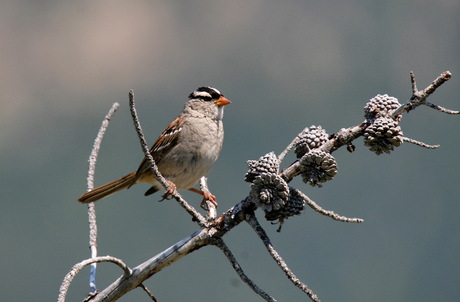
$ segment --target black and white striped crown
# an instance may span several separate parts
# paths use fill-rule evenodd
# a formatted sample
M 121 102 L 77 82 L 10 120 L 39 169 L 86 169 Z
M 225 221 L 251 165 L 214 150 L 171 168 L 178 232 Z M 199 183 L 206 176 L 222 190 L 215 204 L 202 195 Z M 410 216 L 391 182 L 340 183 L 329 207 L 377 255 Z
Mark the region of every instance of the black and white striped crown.
M 218 100 L 221 96 L 223 96 L 221 92 L 218 90 L 212 87 L 204 86 L 205 87 L 200 87 L 193 92 L 189 95 L 189 99 L 201 99 L 205 101 L 214 101 Z

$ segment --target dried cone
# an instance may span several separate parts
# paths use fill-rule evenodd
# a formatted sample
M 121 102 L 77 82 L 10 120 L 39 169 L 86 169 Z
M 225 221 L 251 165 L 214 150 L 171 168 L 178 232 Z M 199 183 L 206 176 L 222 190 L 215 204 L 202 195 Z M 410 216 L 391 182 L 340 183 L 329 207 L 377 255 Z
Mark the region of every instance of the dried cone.
M 282 208 L 286 203 L 288 199 L 289 195 L 289 187 L 287 184 L 279 175 L 271 173 L 262 173 L 255 178 L 251 186 L 252 189 L 250 193 L 253 199 L 265 212 L 265 213 L 278 210 Z
M 308 152 L 313 149 L 318 148 L 328 140 L 328 135 L 324 129 L 320 126 L 315 126 L 313 125 L 304 129 L 298 136 L 298 141 L 295 147 L 295 151 L 297 158 L 300 158 Z
M 286 219 L 292 216 L 301 214 L 301 212 L 304 208 L 304 201 L 295 189 L 291 189 L 290 192 L 289 197 L 287 201 L 284 206 L 277 210 L 269 211 L 271 212 L 266 212 L 265 218 L 270 221 L 279 220 L 281 224 Z
M 318 183 L 322 183 L 332 179 L 336 175 L 338 170 L 336 161 L 334 157 L 329 153 L 319 150 L 312 150 L 303 157 L 300 163 L 301 163 L 303 167 L 302 178 L 305 183 L 309 183 L 310 185 L 315 186 L 321 187 L 322 186 Z
M 396 147 L 400 146 L 403 142 L 402 138 L 403 134 L 398 122 L 388 117 L 381 117 L 374 120 L 372 124 L 366 128 L 364 135 L 364 142 L 365 146 L 368 146 L 370 150 L 378 155 L 385 153 L 389 153 Z
M 275 152 L 271 152 L 259 158 L 259 160 L 251 160 L 247 161 L 249 169 L 245 176 L 245 181 L 249 182 L 253 182 L 256 176 L 265 173 L 273 173 L 277 174 L 279 171 L 279 165 L 280 165 L 278 157 L 273 153 Z
M 381 116 L 389 116 L 395 110 L 401 106 L 397 99 L 386 94 L 382 95 L 379 94 L 373 98 L 365 105 L 364 110 L 366 119 L 371 120 L 377 118 Z M 402 118 L 400 114 L 396 119 L 399 121 Z

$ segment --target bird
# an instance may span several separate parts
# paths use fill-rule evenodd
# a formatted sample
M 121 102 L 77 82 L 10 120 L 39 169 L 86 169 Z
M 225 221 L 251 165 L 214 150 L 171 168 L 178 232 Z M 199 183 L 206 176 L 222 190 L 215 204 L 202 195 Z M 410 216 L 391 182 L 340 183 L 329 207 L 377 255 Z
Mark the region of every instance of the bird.
M 169 184 L 163 199 L 179 190 L 189 190 L 203 196 L 202 208 L 206 199 L 217 205 L 215 196 L 208 192 L 204 192 L 193 187 L 201 178 L 209 172 L 218 158 L 222 148 L 224 137 L 223 119 L 224 107 L 231 103 L 220 91 L 212 87 L 204 86 L 198 88 L 189 95 L 188 100 L 179 116 L 170 123 L 157 139 L 149 151 L 155 161 L 159 171 L 166 179 Z M 145 197 L 165 188 L 161 185 L 152 173 L 149 160 L 144 158 L 136 171 L 85 193 L 78 198 L 78 202 L 85 203 L 94 202 L 121 190 L 129 188 L 137 183 L 147 183 L 152 185 L 145 193 Z

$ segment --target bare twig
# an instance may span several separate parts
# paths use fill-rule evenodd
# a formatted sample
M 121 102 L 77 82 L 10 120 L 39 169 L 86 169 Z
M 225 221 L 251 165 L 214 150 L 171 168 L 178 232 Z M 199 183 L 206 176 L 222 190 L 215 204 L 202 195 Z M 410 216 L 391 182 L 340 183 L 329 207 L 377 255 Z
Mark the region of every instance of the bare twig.
M 232 266 L 239 276 L 243 282 L 244 282 L 256 293 L 260 296 L 266 301 L 272 302 L 276 302 L 276 300 L 256 285 L 244 272 L 231 251 L 227 246 L 221 238 L 212 241 L 213 244 L 222 250 L 222 251 L 230 262 Z
M 414 144 L 419 146 L 422 147 L 429 149 L 435 149 L 440 147 L 440 145 L 430 145 L 413 139 L 405 137 L 402 137 L 402 140 L 406 142 Z
M 140 124 L 135 106 L 134 95 L 134 91 L 131 89 L 129 92 L 129 105 L 131 114 L 137 134 L 140 141 L 141 146 L 145 156 L 149 160 L 151 167 L 152 173 L 164 188 L 167 189 L 171 186 L 170 185 L 165 178 L 161 175 L 155 162 L 151 154 L 144 135 Z
M 460 111 L 457 111 L 445 108 L 441 106 L 431 103 L 425 100 L 424 105 L 436 110 L 437 110 L 444 113 L 449 114 L 455 115 L 460 114 Z
M 257 220 L 254 214 L 247 214 L 246 220 L 248 223 L 254 230 L 260 238 L 264 244 L 266 248 L 274 260 L 287 276 L 290 281 L 297 287 L 307 294 L 311 300 L 316 302 L 320 302 L 320 299 L 318 297 L 307 285 L 300 281 L 290 269 L 282 258 L 274 248 L 268 236 L 265 231 L 260 225 Z
M 206 199 L 202 200 L 205 202 L 205 208 L 208 212 L 208 217 L 209 219 L 213 219 L 217 217 L 217 211 L 215 203 L 213 203 L 210 201 Z M 208 193 L 210 193 L 210 191 L 207 184 L 207 179 L 204 175 L 200 180 L 200 187 L 201 191 Z
M 115 264 L 119 266 L 124 271 L 123 277 L 128 277 L 131 273 L 130 268 L 121 260 L 117 258 L 110 256 L 99 256 L 101 257 L 92 258 L 84 260 L 79 263 L 75 264 L 67 274 L 64 279 L 60 287 L 58 298 L 57 302 L 64 302 L 66 297 L 67 292 L 73 279 L 85 266 L 90 265 L 94 263 L 106 262 L 110 262 Z
M 109 111 L 105 117 L 103 121 L 96 137 L 94 141 L 92 150 L 88 161 L 89 165 L 87 180 L 87 191 L 91 191 L 94 187 L 94 183 L 95 167 L 97 160 L 98 152 L 99 152 L 103 137 L 109 124 L 110 120 L 118 109 L 120 105 L 118 103 L 114 103 Z
M 410 71 L 411 83 L 412 91 L 412 95 L 416 95 L 414 94 L 418 92 L 416 91 L 418 91 L 416 82 L 415 75 L 413 71 Z
M 295 145 L 298 141 L 298 137 L 297 135 L 285 149 L 278 157 L 279 161 L 282 162 L 284 158 L 290 151 Z
M 309 206 L 315 211 L 321 214 L 329 217 L 335 220 L 343 222 L 360 223 L 362 223 L 364 220 L 360 218 L 350 218 L 336 214 L 335 212 L 326 210 L 321 207 L 312 200 L 298 189 L 294 189 L 297 193 L 305 202 L 308 206 Z
M 130 109 L 132 117 L 135 127 L 137 133 L 140 140 L 141 146 L 145 156 L 148 160 L 150 164 L 153 174 L 160 183 L 165 189 L 168 189 L 170 185 L 169 184 L 159 171 L 157 166 L 151 154 L 141 127 L 136 110 L 135 106 L 134 97 L 134 91 L 130 89 L 129 94 L 129 101 Z M 196 220 L 201 226 L 205 226 L 207 223 L 206 219 L 190 205 L 186 202 L 178 192 L 174 192 L 173 196 L 186 211 L 193 216 L 194 220 Z
M 158 302 L 158 301 L 150 290 L 143 284 L 143 283 L 138 286 L 143 289 L 145 291 L 152 301 L 157 302 Z
M 94 181 L 95 169 L 97 160 L 98 152 L 99 152 L 103 137 L 109 124 L 110 119 L 111 119 L 119 107 L 119 103 L 114 103 L 104 119 L 94 142 L 92 150 L 88 161 L 89 165 L 87 180 L 87 190 L 90 191 L 94 188 Z M 89 245 L 91 252 L 91 257 L 93 258 L 97 257 L 97 225 L 96 212 L 94 203 L 89 203 L 88 206 L 89 235 Z M 96 262 L 91 264 L 90 271 L 89 283 L 90 287 L 90 293 L 94 293 L 97 291 L 96 280 L 96 274 L 97 266 Z

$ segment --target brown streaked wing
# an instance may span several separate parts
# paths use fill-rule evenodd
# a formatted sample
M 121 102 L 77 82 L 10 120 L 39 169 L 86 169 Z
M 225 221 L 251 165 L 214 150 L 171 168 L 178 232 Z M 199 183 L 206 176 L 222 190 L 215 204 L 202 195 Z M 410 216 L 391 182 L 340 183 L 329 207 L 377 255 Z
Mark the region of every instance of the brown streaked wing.
M 180 115 L 165 129 L 157 139 L 150 150 L 150 153 L 155 161 L 156 164 L 158 165 L 162 158 L 165 153 L 166 153 L 174 146 L 178 139 L 184 123 L 185 115 Z M 144 158 L 141 163 L 136 173 L 136 179 L 143 173 L 147 170 L 151 168 L 147 158 Z

